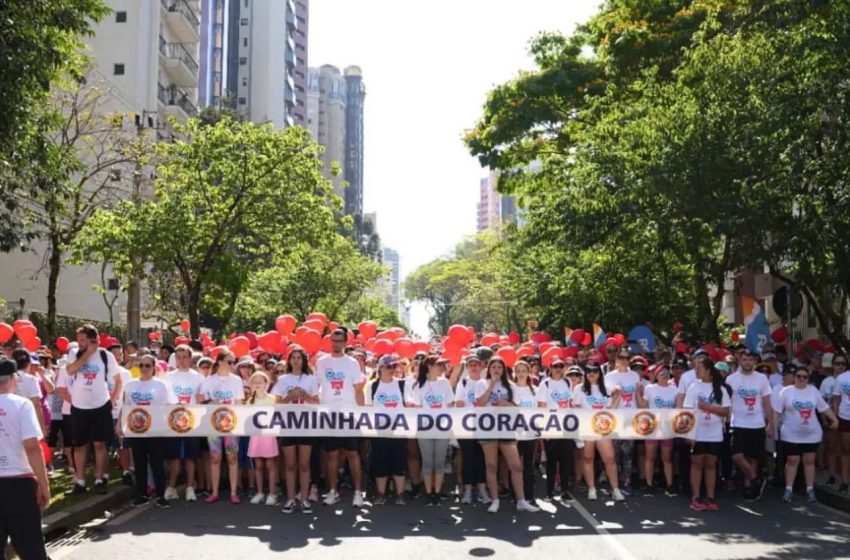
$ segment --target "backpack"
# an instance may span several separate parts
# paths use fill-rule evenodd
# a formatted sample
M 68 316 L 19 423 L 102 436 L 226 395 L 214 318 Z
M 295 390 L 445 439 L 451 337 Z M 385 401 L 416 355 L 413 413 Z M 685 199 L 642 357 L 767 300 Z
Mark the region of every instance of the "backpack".
M 371 397 L 373 401 L 378 389 L 380 383 L 380 379 L 376 379 L 371 386 Z M 405 380 L 401 378 L 398 382 L 400 392 L 403 400 L 404 400 L 405 395 L 404 391 L 405 387 Z
M 106 350 L 99 348 L 99 353 L 104 366 L 104 380 L 108 383 L 108 359 L 106 354 Z M 80 359 L 84 352 L 82 349 L 78 349 L 76 355 L 76 359 Z

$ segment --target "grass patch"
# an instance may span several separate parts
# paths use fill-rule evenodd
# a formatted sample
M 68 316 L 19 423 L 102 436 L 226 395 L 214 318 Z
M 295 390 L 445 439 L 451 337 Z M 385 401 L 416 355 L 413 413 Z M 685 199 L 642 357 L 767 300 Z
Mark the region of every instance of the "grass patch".
M 44 514 L 55 513 L 67 508 L 72 505 L 83 501 L 97 495 L 93 492 L 94 476 L 94 472 L 93 467 L 88 467 L 85 478 L 87 487 L 89 491 L 83 494 L 66 496 L 65 492 L 71 490 L 74 483 L 75 477 L 63 469 L 57 469 L 56 474 L 48 479 L 50 484 L 51 498 L 50 503 Z M 117 468 L 111 468 L 108 472 L 109 479 L 108 483 L 108 487 L 111 491 L 122 485 L 121 477 L 123 472 Z

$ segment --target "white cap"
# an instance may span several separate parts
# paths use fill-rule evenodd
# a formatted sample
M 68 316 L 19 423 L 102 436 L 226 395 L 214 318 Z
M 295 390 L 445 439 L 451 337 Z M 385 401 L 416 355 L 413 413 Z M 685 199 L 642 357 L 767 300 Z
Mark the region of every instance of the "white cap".
M 833 366 L 834 353 L 824 353 L 821 358 L 821 366 L 825 368 L 832 368 Z

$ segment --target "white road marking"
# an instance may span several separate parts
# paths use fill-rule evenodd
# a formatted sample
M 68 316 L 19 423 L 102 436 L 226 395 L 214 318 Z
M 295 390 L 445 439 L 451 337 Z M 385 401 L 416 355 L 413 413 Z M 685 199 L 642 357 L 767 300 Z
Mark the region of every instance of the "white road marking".
M 635 556 L 621 543 L 612 535 L 608 531 L 603 524 L 598 521 L 583 505 L 574 498 L 569 502 L 582 517 L 613 550 L 617 553 L 621 560 L 636 560 Z M 615 524 L 608 524 L 610 526 Z

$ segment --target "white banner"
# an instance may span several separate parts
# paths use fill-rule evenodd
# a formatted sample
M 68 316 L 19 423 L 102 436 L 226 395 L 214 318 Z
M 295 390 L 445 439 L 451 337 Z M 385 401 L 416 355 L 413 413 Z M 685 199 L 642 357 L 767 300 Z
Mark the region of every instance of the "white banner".
M 214 405 L 126 406 L 122 414 L 124 437 L 160 437 L 235 436 L 263 435 L 285 437 L 376 437 L 450 439 L 523 439 L 546 438 L 577 439 L 664 439 L 676 437 L 691 437 L 697 421 L 697 412 L 693 410 L 667 409 L 602 409 L 560 409 L 492 407 L 454 408 L 441 410 L 412 408 L 392 409 L 361 407 L 334 408 L 316 405 L 241 406 Z

